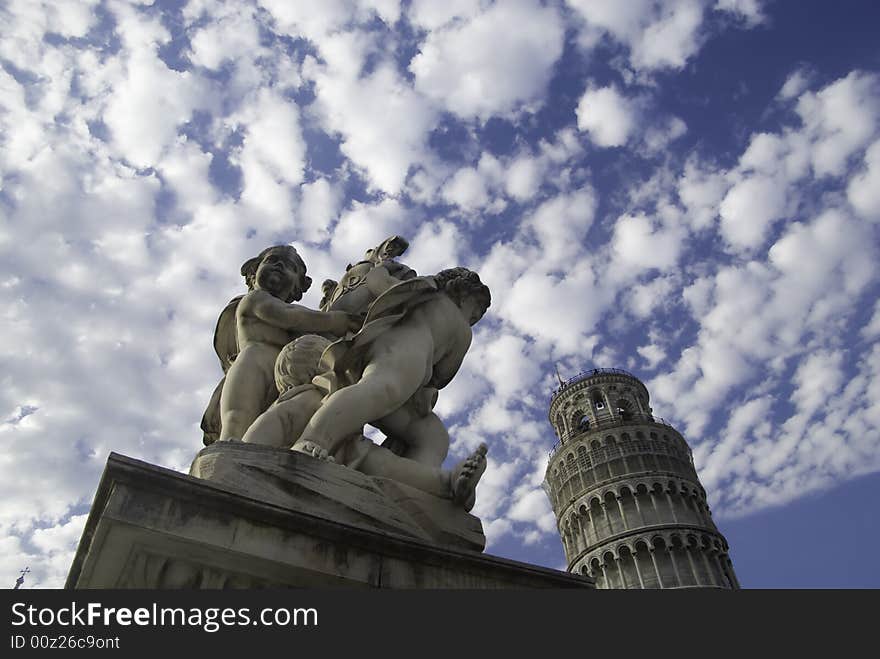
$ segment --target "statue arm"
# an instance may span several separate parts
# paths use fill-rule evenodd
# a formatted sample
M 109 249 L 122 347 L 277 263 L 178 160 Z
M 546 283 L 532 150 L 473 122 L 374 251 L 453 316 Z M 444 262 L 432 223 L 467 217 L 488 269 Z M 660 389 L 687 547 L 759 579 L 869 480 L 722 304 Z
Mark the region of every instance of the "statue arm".
M 254 301 L 253 310 L 254 315 L 273 326 L 292 331 L 308 333 L 321 333 L 326 332 L 339 336 L 344 335 L 349 328 L 351 322 L 348 313 L 333 311 L 329 312 L 315 311 L 300 305 L 287 303 L 267 294 Z
M 433 370 L 432 377 L 429 385 L 437 389 L 441 389 L 450 383 L 453 378 L 460 368 L 471 342 L 471 336 L 469 331 L 466 337 L 464 337 L 447 353 L 434 365 Z
M 366 276 L 365 281 L 368 288 L 374 297 L 377 297 L 387 290 L 401 281 L 401 280 L 391 275 L 388 269 L 380 265 L 372 268 Z

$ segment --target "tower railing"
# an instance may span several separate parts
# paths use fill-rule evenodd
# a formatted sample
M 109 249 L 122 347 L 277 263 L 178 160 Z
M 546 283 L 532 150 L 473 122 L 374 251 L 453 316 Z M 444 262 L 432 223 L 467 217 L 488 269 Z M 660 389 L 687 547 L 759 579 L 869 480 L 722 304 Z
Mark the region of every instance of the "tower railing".
M 549 456 L 552 458 L 559 448 L 576 437 L 595 430 L 601 430 L 628 425 L 642 423 L 652 423 L 665 426 L 674 430 L 674 426 L 669 422 L 662 418 L 648 414 L 633 414 L 626 417 L 612 417 L 595 422 L 584 428 L 578 428 L 564 434 L 554 445 L 549 452 Z
M 615 368 L 595 368 L 580 373 L 560 383 L 559 387 L 551 394 L 550 400 L 551 404 L 560 393 L 569 386 L 593 376 L 606 374 L 623 375 L 638 380 L 635 375 L 623 369 Z

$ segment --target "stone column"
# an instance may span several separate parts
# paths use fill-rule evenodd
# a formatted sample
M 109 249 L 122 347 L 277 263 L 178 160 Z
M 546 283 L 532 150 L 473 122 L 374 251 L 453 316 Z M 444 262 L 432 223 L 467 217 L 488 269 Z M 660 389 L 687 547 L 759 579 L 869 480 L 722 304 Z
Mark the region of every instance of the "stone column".
M 654 516 L 658 523 L 660 522 L 661 518 L 657 504 L 656 498 L 653 489 L 648 491 L 648 492 L 652 507 L 654 511 Z
M 645 526 L 647 525 L 638 500 L 638 492 L 634 490 L 633 495 L 635 505 L 640 523 L 641 526 Z
M 676 582 L 679 587 L 683 586 L 683 584 L 677 565 L 674 553 L 674 547 L 670 544 L 666 546 L 666 550 L 669 556 Z
M 602 572 L 603 582 L 605 586 L 606 589 L 611 587 L 606 570 L 605 564 L 604 563 L 600 563 L 600 567 Z
M 700 553 L 704 565 L 710 582 L 711 583 L 707 585 L 717 585 L 714 574 L 712 570 L 707 556 L 705 551 L 701 548 Z
M 741 588 L 740 584 L 734 570 L 733 571 L 732 563 L 728 555 L 725 554 L 724 558 L 727 569 L 728 567 L 727 573 L 734 587 L 738 589 Z
M 663 490 L 666 497 L 667 502 L 668 502 L 673 522 L 677 524 L 679 520 L 678 519 L 675 510 L 675 506 L 671 494 L 668 490 Z
M 587 509 L 587 513 L 589 517 L 589 522 L 592 529 L 594 540 L 595 538 L 595 543 L 599 543 L 599 536 L 595 524 L 592 514 L 592 509 L 590 505 Z
M 621 497 L 619 495 L 615 495 L 615 496 L 620 514 L 624 532 L 629 529 L 625 515 L 624 509 L 622 505 Z
M 713 559 L 718 568 L 719 577 L 721 580 L 721 585 L 723 586 L 727 585 L 728 587 L 732 588 L 733 585 L 726 570 L 723 565 L 721 558 L 718 552 L 713 552 Z M 725 585 L 725 581 L 727 582 Z
M 605 501 L 604 500 L 600 502 L 609 532 L 609 535 L 613 535 L 615 532 L 611 522 L 610 517 L 608 513 Z
M 621 583 L 621 588 L 625 589 L 628 587 L 623 568 L 623 563 L 619 556 L 616 560 L 617 565 Z
M 641 572 L 638 559 L 637 558 L 637 553 L 639 553 L 635 551 L 630 555 L 634 563 L 637 576 L 639 583 L 641 589 L 645 589 L 644 581 Z
M 582 537 L 584 544 L 584 549 L 588 548 L 591 543 L 589 537 L 586 518 L 582 519 L 580 513 L 578 513 L 578 519 L 581 520 L 580 524 L 582 531 Z
M 693 560 L 693 558 L 690 545 L 685 545 L 684 548 L 694 579 L 696 585 L 698 586 L 702 585 L 700 578 L 699 573 Z
M 652 546 L 649 550 L 652 562 L 660 589 L 664 589 L 665 587 L 662 580 L 662 576 L 656 559 L 655 550 Z

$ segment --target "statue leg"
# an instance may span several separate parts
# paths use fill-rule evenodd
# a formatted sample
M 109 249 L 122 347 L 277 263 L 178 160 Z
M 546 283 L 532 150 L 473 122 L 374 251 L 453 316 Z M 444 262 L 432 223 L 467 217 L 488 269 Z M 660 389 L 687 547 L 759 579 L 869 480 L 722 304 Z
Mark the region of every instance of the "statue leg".
M 290 399 L 278 401 L 256 419 L 250 426 L 242 438 L 243 442 L 272 446 L 278 448 L 290 448 L 299 437 L 311 417 L 321 405 L 322 395 L 317 389 L 303 391 Z
M 368 475 L 386 478 L 406 484 L 441 498 L 452 498 L 452 487 L 450 473 L 435 467 L 431 467 L 399 456 L 380 446 L 374 444 L 358 467 L 359 471 Z
M 338 390 L 329 396 L 304 430 L 301 438 L 293 448 L 300 451 L 307 441 L 319 446 L 331 454 L 335 453 L 344 439 L 353 434 L 360 432 L 364 424 L 383 418 L 399 407 L 415 393 L 427 378 L 426 360 L 419 360 L 419 350 L 409 351 L 404 343 L 404 350 L 388 350 L 379 352 L 364 370 L 361 379 L 356 383 Z
M 220 440 L 241 439 L 255 419 L 270 406 L 277 397 L 277 389 L 274 382 L 274 363 L 279 350 L 271 346 L 252 345 L 245 348 L 233 363 L 227 373 L 220 399 L 220 411 L 222 423 Z
M 373 424 L 387 436 L 401 441 L 406 447 L 401 456 L 434 467 L 440 467 L 447 456 L 450 442 L 448 432 L 442 421 L 432 412 L 425 416 L 419 416 L 413 412 L 409 405 L 405 405 Z
M 399 456 L 388 450 L 376 445 L 371 446 L 363 461 L 359 464 L 358 470 L 368 475 L 388 478 L 413 487 L 438 497 L 449 499 L 469 511 L 474 507 L 477 484 L 485 471 L 487 447 L 482 443 L 474 452 L 457 463 L 450 472 L 425 465 Z

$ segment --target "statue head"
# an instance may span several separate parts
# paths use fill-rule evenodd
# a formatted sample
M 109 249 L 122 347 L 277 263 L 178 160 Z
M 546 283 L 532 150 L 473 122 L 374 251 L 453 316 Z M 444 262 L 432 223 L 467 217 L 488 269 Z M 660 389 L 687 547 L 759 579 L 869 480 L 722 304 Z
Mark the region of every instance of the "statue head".
M 274 373 L 276 386 L 280 392 L 309 383 L 320 371 L 320 362 L 323 351 L 330 344 L 329 340 L 318 335 L 308 334 L 300 337 L 284 346 L 276 359 Z
M 241 266 L 241 272 L 248 284 L 248 288 L 252 290 L 256 288 L 266 291 L 288 302 L 300 300 L 311 284 L 311 278 L 306 275 L 306 265 L 294 247 L 287 245 L 276 245 L 263 250 L 258 256 L 248 260 Z
M 491 303 L 491 294 L 489 288 L 482 283 L 477 273 L 463 267 L 458 267 L 444 270 L 435 275 L 434 279 L 439 289 L 449 297 L 463 310 L 468 309 L 469 323 L 473 326 L 485 313 Z
M 377 247 L 366 250 L 365 259 L 377 263 L 393 259 L 401 255 L 405 252 L 409 245 L 408 241 L 400 236 L 396 235 L 388 238 L 381 243 Z

